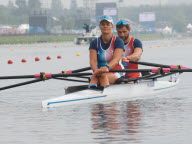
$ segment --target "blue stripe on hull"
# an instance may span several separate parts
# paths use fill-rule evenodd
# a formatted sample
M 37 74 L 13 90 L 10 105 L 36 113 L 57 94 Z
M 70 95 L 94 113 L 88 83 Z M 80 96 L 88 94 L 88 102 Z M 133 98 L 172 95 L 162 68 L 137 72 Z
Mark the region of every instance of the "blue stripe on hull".
M 80 101 L 84 100 L 93 99 L 105 97 L 107 97 L 107 95 L 103 95 L 101 96 L 91 97 L 79 99 L 69 100 L 63 101 L 51 102 L 50 102 L 46 105 L 48 106 L 52 104 L 63 103 L 67 102 Z

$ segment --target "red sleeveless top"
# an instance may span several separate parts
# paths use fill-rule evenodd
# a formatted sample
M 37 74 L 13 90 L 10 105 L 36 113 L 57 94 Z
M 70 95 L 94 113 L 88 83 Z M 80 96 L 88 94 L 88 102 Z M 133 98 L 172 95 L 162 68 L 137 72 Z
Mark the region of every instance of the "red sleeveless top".
M 125 49 L 124 56 L 128 56 L 132 54 L 133 54 L 134 50 L 134 46 L 133 43 L 135 39 L 136 38 L 132 37 L 131 38 L 128 44 L 126 46 L 125 44 Z M 128 63 L 124 63 L 125 70 L 126 69 L 138 69 L 138 64 Z M 125 77 L 128 78 L 135 78 L 140 76 L 141 74 L 138 72 L 134 72 L 136 73 L 126 73 Z

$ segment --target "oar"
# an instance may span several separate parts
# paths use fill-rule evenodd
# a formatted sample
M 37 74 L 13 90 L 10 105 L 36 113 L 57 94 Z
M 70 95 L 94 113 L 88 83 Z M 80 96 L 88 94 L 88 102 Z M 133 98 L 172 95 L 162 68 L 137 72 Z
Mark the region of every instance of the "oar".
M 172 72 L 164 74 L 163 74 L 152 77 L 148 78 L 151 79 L 155 79 L 164 77 L 172 75 L 177 73 L 179 72 Z
M 119 84 L 122 82 L 127 82 L 134 81 L 135 82 L 142 79 L 148 79 L 155 76 L 160 75 L 158 74 L 149 74 L 151 75 L 146 75 L 141 77 L 131 78 L 127 78 L 123 77 L 117 80 L 116 83 Z
M 69 73 L 55 74 L 49 74 L 46 76 L 54 78 L 59 77 L 75 77 L 86 76 L 94 74 L 90 72 L 88 73 Z
M 7 86 L 0 88 L 0 90 L 3 90 L 12 88 L 25 85 L 38 82 L 41 81 L 47 80 L 51 78 L 64 77 L 70 77 L 68 76 L 73 77 L 82 76 L 87 75 L 85 76 L 90 75 L 92 75 L 92 73 L 73 73 L 57 74 L 53 74 L 47 73 L 49 74 L 45 74 L 44 73 L 43 78 L 42 78 L 41 74 L 30 75 L 24 76 L 6 76 L 6 79 L 21 78 L 25 77 L 26 78 L 37 78 L 37 79 L 29 81 L 16 84 L 15 84 L 8 86 Z M 1 78 L 4 79 L 4 77 Z M 77 80 L 72 80 L 75 81 Z M 81 82 L 83 82 L 82 80 Z
M 19 75 L 21 76 L 17 75 L 19 76 L 1 76 L 0 79 L 23 79 L 30 78 L 34 78 L 34 75 Z
M 54 77 L 54 78 L 61 77 L 66 77 L 70 76 L 73 77 L 77 77 L 89 79 L 88 77 L 82 77 L 85 76 L 92 75 L 92 73 L 87 73 L 89 74 L 83 73 L 81 74 L 76 72 L 80 72 L 85 71 L 92 69 L 90 67 L 86 67 L 84 68 L 78 69 L 71 71 L 64 71 L 69 73 L 55 74 L 51 74 L 49 73 L 47 74 L 43 72 L 43 73 L 33 75 L 29 75 L 13 76 L 1 76 L 0 79 L 20 79 L 33 78 L 37 78 L 34 80 L 28 81 L 20 83 L 7 86 L 0 88 L 0 90 L 3 90 L 12 88 L 25 85 L 34 83 L 50 79 Z M 80 82 L 86 82 L 88 81 L 74 80 L 64 79 L 66 80 Z
M 3 90 L 12 88 L 21 86 L 29 84 L 38 82 L 50 79 L 50 78 L 65 77 L 69 77 L 67 76 L 74 77 L 88 75 L 92 75 L 92 73 L 67 73 L 65 74 L 44 74 L 43 79 L 41 75 L 41 74 L 32 75 L 22 76 L 7 76 L 4 78 L 5 77 L 1 77 L 1 79 L 5 79 L 6 77 L 6 79 L 21 78 L 25 77 L 26 78 L 37 78 L 37 79 L 29 81 L 16 84 L 15 84 L 8 86 L 7 86 L 0 88 L 0 90 Z M 87 81 L 74 80 L 72 81 L 83 82 L 89 82 Z
M 0 92 L 2 90 L 4 90 L 12 88 L 21 86 L 34 83 L 39 82 L 44 80 L 41 79 L 37 79 L 33 80 L 24 82 L 11 85 L 3 87 L 0 88 Z
M 184 72 L 192 72 L 192 69 L 189 69 L 185 67 L 181 67 L 181 69 L 177 69 L 165 68 L 159 68 L 145 69 L 125 69 L 111 70 L 108 72 L 127 72 L 125 73 L 132 72 L 145 72 L 160 73 L 164 73 L 177 72 L 181 72 L 179 73 Z
M 1 76 L 0 79 L 19 79 L 34 78 L 38 79 L 40 78 L 44 80 L 45 79 L 55 77 L 72 77 L 85 76 L 92 75 L 92 73 L 62 73 L 58 74 L 44 73 L 39 73 L 41 74 L 28 75 L 12 76 Z
M 53 75 L 51 74 L 46 74 L 46 77 L 45 74 L 43 71 L 42 73 L 33 75 L 27 75 L 13 76 L 1 76 L 0 79 L 19 79 L 34 78 L 42 78 L 43 79 L 44 78 L 45 80 L 45 77 L 51 78 L 50 77 L 50 76 L 47 75 Z M 65 74 L 70 73 L 76 73 L 84 71 L 91 70 L 91 68 L 89 67 L 84 67 L 86 68 L 82 68 L 74 70 L 63 71 L 61 72 Z M 77 76 L 79 76 L 78 73 Z M 82 76 L 84 76 L 83 74 Z
M 55 78 L 53 79 L 59 80 L 72 81 L 77 82 L 81 82 L 88 83 L 90 81 L 86 80 L 88 81 L 82 80 L 73 79 L 65 78 L 61 78 L 57 77 L 59 78 Z
M 91 70 L 91 67 L 84 67 L 86 68 L 82 68 L 74 70 L 65 70 L 61 72 L 63 73 L 76 73 L 85 71 L 90 70 Z
M 76 69 L 78 70 L 73 70 L 72 73 L 76 73 L 85 71 L 90 70 L 91 70 L 91 67 L 84 67 L 86 68 Z
M 136 64 L 144 65 L 148 66 L 152 66 L 166 68 L 176 69 L 181 66 L 177 65 L 167 65 L 154 63 L 144 62 L 138 61 L 128 60 L 124 60 L 126 61 L 122 61 L 124 62 Z
M 0 77 L 0 79 L 14 79 L 31 78 L 41 79 L 43 80 L 51 78 L 62 77 L 74 77 L 87 76 L 95 74 L 90 72 L 88 73 L 64 73 L 58 74 L 44 73 L 32 75 L 28 75 L 14 76 L 4 76 Z M 181 67 L 181 69 L 162 68 L 143 69 L 125 69 L 111 70 L 108 72 L 127 72 L 125 73 L 132 72 L 144 72 L 161 73 L 178 72 L 192 72 L 192 69 L 189 69 L 185 67 Z

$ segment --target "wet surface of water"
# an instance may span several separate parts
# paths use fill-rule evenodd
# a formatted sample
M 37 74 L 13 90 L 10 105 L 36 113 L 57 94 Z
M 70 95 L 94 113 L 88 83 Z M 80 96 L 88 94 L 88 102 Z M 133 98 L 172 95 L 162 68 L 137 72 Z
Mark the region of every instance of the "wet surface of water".
M 0 91 L 0 143 L 13 144 L 47 144 L 55 143 L 59 144 L 64 143 L 88 143 L 92 144 L 96 143 L 107 144 L 125 144 L 130 143 L 153 144 L 190 144 L 192 140 L 191 136 L 192 130 L 192 117 L 191 113 L 192 109 L 192 78 L 191 73 L 183 73 L 180 77 L 181 81 L 177 89 L 169 93 L 152 97 L 130 101 L 114 102 L 107 104 L 97 103 L 99 104 L 87 104 L 66 106 L 50 109 L 47 111 L 42 111 L 41 106 L 41 101 L 50 98 L 63 95 L 65 86 L 74 85 L 74 82 L 70 82 L 55 80 L 49 80 L 11 89 Z M 1 76 L 10 75 L 24 75 L 33 74 L 41 72 L 59 73 L 63 70 L 75 69 L 88 66 L 89 64 L 88 46 L 75 46 L 71 43 L 63 43 L 59 44 L 45 44 L 23 45 L 0 45 L 1 57 L 0 55 Z M 192 40 L 170 40 L 166 41 L 144 41 L 144 53 L 142 59 L 144 61 L 166 64 L 181 64 L 185 66 L 192 67 L 191 55 L 192 51 Z M 26 81 L 26 80 L 0 80 L 0 87 L 11 84 Z M 10 65 L 6 64 L 8 59 L 14 59 L 14 64 Z M 24 63 L 20 62 L 21 58 L 26 58 L 28 62 Z M 36 56 L 42 59 L 38 62 L 33 61 Z M 58 54 L 62 56 L 62 59 L 57 59 Z M 51 60 L 46 60 L 47 55 L 51 57 Z M 78 52 L 82 56 L 75 56 Z

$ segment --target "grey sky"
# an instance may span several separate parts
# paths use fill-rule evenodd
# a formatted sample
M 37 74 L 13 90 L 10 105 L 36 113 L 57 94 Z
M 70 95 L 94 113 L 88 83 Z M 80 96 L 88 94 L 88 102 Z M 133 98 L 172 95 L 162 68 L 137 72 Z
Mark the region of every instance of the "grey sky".
M 149 4 L 156 5 L 161 3 L 162 5 L 167 4 L 177 4 L 184 3 L 189 4 L 187 3 L 192 3 L 192 0 L 124 0 L 124 1 L 122 4 L 121 2 L 119 6 L 123 6 L 134 5 L 136 6 L 142 4 L 142 5 L 145 4 Z M 70 6 L 70 1 L 72 0 L 60 0 L 63 2 L 64 8 L 69 8 Z M 119 0 L 117 0 L 94 0 L 97 2 L 115 2 Z M 41 0 L 44 5 L 47 6 L 45 5 L 50 5 L 51 0 Z M 3 4 L 3 5 L 7 5 L 7 4 L 9 0 L 0 0 L 0 5 Z M 83 5 L 82 1 L 84 0 L 77 0 L 78 6 L 82 6 Z M 10 0 L 14 2 L 16 0 Z

